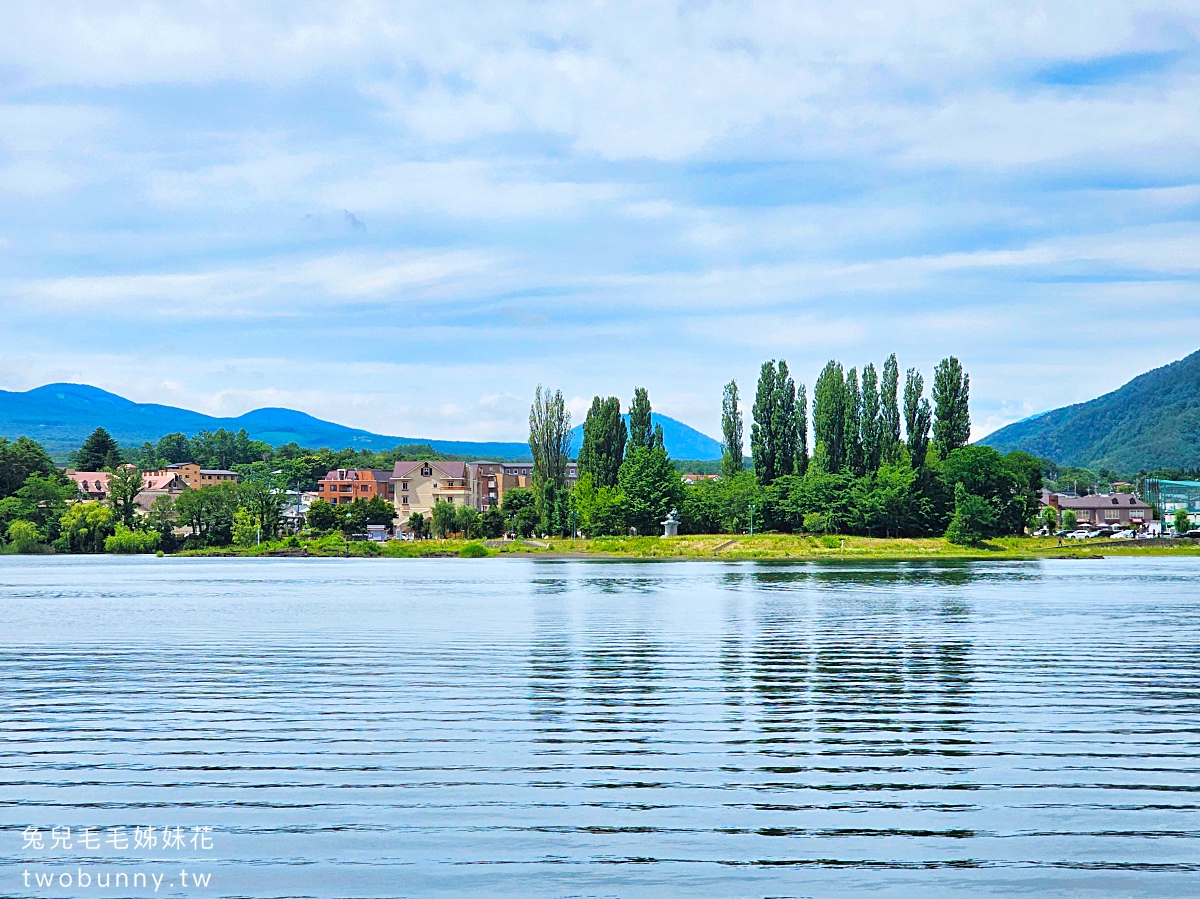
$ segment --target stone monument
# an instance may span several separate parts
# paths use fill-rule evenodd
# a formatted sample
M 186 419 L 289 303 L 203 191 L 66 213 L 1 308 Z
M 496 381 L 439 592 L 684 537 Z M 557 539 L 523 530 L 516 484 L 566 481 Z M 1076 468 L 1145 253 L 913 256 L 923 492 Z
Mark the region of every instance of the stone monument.
M 664 528 L 664 533 L 661 537 L 674 537 L 678 536 L 678 530 L 680 522 L 677 510 L 673 508 L 668 515 L 665 521 L 661 522 Z

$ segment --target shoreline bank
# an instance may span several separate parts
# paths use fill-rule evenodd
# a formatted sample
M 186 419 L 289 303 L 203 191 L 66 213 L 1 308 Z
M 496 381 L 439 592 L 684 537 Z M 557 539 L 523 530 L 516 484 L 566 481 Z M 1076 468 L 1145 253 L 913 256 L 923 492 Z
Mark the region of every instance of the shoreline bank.
M 1065 541 L 1060 545 L 1056 538 L 998 538 L 976 547 L 957 546 L 941 538 L 888 538 L 769 534 L 753 536 L 699 535 L 670 538 L 647 537 L 497 541 L 472 541 L 457 539 L 417 541 L 391 541 L 384 543 L 314 541 L 297 546 L 280 543 L 249 547 L 224 547 L 176 552 L 172 557 L 241 558 L 444 558 L 456 557 L 527 558 L 576 560 L 743 561 L 766 560 L 790 561 L 843 560 L 913 561 L 932 560 L 952 561 L 1066 559 L 1142 556 L 1200 556 L 1200 540 L 1188 539 Z

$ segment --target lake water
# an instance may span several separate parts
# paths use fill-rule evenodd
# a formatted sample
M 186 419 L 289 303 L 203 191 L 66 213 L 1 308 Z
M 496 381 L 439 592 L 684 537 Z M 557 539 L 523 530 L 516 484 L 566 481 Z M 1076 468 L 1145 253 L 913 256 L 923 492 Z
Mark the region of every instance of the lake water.
M 773 564 L 549 562 L 513 560 L 188 560 L 0 556 L 0 896 L 320 897 L 495 896 L 1197 896 L 1200 888 L 1200 560 L 1153 559 L 960 564 Z M 130 887 L 97 886 L 123 872 Z

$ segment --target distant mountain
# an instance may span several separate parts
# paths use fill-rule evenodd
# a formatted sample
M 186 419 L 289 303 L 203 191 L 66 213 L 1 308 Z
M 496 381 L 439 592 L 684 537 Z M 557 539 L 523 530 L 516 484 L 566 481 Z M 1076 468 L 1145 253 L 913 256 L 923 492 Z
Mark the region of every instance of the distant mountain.
M 1200 468 L 1200 350 L 1179 361 L 1141 375 L 1115 391 L 1090 401 L 1042 413 L 1002 428 L 979 441 L 1005 453 L 1017 449 L 1064 464 L 1095 468 L 1101 465 L 1124 474 L 1159 468 Z
M 652 424 L 661 424 L 663 428 L 665 445 L 669 454 L 672 458 L 684 460 L 719 460 L 723 454 L 720 442 L 674 419 L 652 412 Z M 582 444 L 583 428 L 581 424 L 574 427 L 571 432 L 572 441 L 571 446 L 572 457 L 577 457 Z M 628 425 L 628 413 L 622 416 Z
M 0 436 L 12 439 L 24 435 L 40 441 L 54 457 L 63 458 L 78 447 L 97 425 L 105 427 L 121 445 L 138 445 L 178 431 L 191 436 L 202 430 L 246 430 L 250 437 L 276 446 L 293 441 L 309 448 L 388 450 L 402 444 L 424 443 L 443 453 L 495 459 L 529 459 L 527 442 L 471 442 L 381 435 L 328 422 L 299 411 L 281 408 L 260 408 L 235 418 L 219 418 L 171 406 L 137 403 L 92 386 L 72 384 L 51 384 L 24 392 L 0 391 Z M 685 425 L 665 416 L 654 416 L 663 425 L 668 449 L 677 458 L 719 458 L 719 444 Z M 717 456 L 695 456 L 676 450 L 693 451 L 702 446 L 704 441 L 717 446 Z

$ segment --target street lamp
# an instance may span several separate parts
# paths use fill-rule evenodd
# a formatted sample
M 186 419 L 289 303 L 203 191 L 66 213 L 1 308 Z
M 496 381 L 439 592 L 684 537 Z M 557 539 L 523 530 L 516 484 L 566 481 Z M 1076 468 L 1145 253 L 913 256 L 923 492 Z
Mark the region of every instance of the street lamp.
M 748 508 L 749 516 L 749 535 L 751 538 L 754 534 L 754 513 L 757 507 L 753 504 L 749 504 Z

